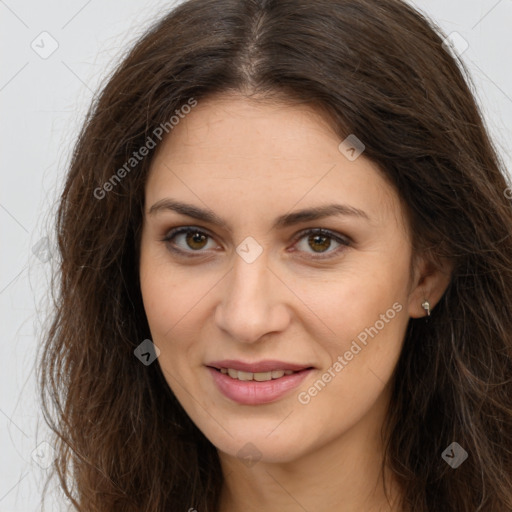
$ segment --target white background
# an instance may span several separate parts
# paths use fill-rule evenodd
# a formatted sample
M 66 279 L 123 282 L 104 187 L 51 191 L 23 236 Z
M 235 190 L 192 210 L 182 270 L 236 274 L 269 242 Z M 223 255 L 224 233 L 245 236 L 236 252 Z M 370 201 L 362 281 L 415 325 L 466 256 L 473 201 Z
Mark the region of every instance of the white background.
M 74 141 L 92 96 L 122 55 L 153 20 L 171 8 L 174 2 L 131 0 L 104 1 L 94 0 L 42 1 L 0 0 L 0 45 L 1 51 L 0 76 L 1 164 L 0 211 L 1 254 L 0 267 L 0 304 L 2 333 L 0 343 L 0 512 L 25 512 L 41 510 L 40 497 L 45 471 L 31 456 L 38 445 L 41 464 L 52 455 L 44 443 L 47 432 L 41 420 L 34 370 L 40 323 L 44 317 L 51 259 L 47 261 L 44 245 L 58 193 Z M 485 114 L 487 125 L 509 170 L 512 164 L 512 0 L 419 0 L 411 3 L 435 20 L 445 33 L 458 32 L 470 45 L 461 57 L 469 68 L 477 89 L 477 98 Z M 31 48 L 32 41 L 42 46 L 40 34 L 46 30 L 58 43 L 58 49 L 45 60 Z M 49 499 L 46 510 L 59 510 Z M 45 49 L 50 48 L 51 39 L 45 39 Z

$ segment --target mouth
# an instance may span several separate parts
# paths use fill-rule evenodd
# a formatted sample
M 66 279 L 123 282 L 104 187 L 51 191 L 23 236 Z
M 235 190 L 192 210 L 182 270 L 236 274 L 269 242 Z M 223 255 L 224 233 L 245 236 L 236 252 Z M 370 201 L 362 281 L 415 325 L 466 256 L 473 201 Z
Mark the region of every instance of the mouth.
M 245 381 L 252 381 L 263 382 L 280 379 L 280 378 L 297 373 L 301 371 L 285 370 L 280 369 L 263 372 L 254 372 L 242 371 L 231 368 L 220 367 L 222 368 L 210 367 L 218 372 L 228 376 L 234 380 Z M 306 370 L 312 369 L 312 367 L 308 367 L 303 369 Z
M 227 398 L 241 405 L 260 405 L 276 401 L 284 397 L 301 384 L 315 368 L 309 365 L 287 363 L 280 361 L 261 361 L 257 363 L 247 363 L 231 360 L 226 360 L 210 363 L 206 367 L 209 371 L 218 391 Z
M 313 368 L 313 366 L 287 362 L 276 360 L 266 360 L 250 363 L 237 360 L 221 360 L 208 363 L 207 366 L 222 373 L 231 377 L 231 378 L 243 381 L 267 381 L 281 378 L 288 375 Z

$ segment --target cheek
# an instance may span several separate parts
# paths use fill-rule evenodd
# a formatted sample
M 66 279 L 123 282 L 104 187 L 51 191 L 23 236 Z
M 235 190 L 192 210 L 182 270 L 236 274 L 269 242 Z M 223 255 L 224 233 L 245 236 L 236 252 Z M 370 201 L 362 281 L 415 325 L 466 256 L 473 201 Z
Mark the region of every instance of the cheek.
M 187 321 L 187 312 L 190 313 L 189 304 L 197 303 L 183 291 L 188 289 L 184 284 L 173 279 L 172 282 L 162 267 L 159 272 L 158 266 L 148 266 L 141 274 L 141 289 L 145 311 L 151 334 L 151 340 L 158 348 L 160 352 L 157 362 L 169 386 L 178 396 L 180 390 L 187 378 L 187 371 L 188 365 L 183 363 L 188 357 L 188 353 L 191 348 L 187 336 L 180 332 Z
M 169 260 L 158 251 L 149 249 L 141 252 L 140 275 L 140 285 L 145 311 L 152 334 L 160 343 L 168 337 L 172 338 L 174 332 L 187 322 L 189 316 L 194 314 L 194 308 L 197 308 L 216 282 L 215 276 L 206 273 L 202 276 L 197 276 L 197 271 L 187 268 L 181 269 L 177 266 L 172 266 Z
M 299 403 L 312 405 L 307 414 L 328 414 L 336 417 L 334 423 L 344 422 L 361 416 L 370 408 L 383 390 L 392 375 L 400 354 L 408 321 L 406 305 L 408 290 L 408 276 L 402 269 L 407 268 L 407 251 L 401 258 L 379 257 L 373 254 L 359 260 L 333 279 L 303 290 L 304 296 L 308 296 L 307 306 L 322 320 L 318 324 L 321 328 L 314 337 L 324 353 L 323 368 L 311 386 L 301 390 Z M 339 408 L 332 410 L 332 403 L 337 403 Z
M 213 314 L 210 310 L 205 309 L 209 294 L 214 292 L 221 276 L 212 271 L 195 269 L 173 265 L 159 252 L 149 250 L 141 254 L 140 283 L 145 311 L 151 334 L 151 339 L 160 351 L 158 363 L 169 385 L 179 397 L 185 382 L 190 382 L 194 377 L 194 372 L 202 360 L 201 345 L 196 341 L 205 337 L 200 332 L 206 325 L 207 318 Z
M 186 285 L 186 280 L 169 271 L 169 263 L 162 260 L 162 256 L 157 254 L 155 250 L 143 247 L 141 252 L 140 271 L 140 284 L 143 303 L 153 342 L 160 350 L 159 363 L 166 362 L 163 366 L 167 365 L 167 357 L 170 346 L 169 340 L 181 338 L 174 336 L 180 325 L 180 320 L 189 312 L 194 301 L 188 292 L 194 288 Z M 173 345 L 173 352 L 178 348 Z
M 377 326 L 381 332 L 396 329 L 394 319 L 398 309 L 403 310 L 407 299 L 407 280 L 403 272 L 399 271 L 392 265 L 386 262 L 380 265 L 374 263 L 362 264 L 349 269 L 344 269 L 329 279 L 319 282 L 305 282 L 302 288 L 296 287 L 297 293 L 310 310 L 316 315 L 319 325 L 323 324 L 326 338 L 334 338 L 334 346 L 348 342 L 378 322 Z M 381 320 L 381 314 L 386 317 Z M 395 303 L 399 304 L 393 309 Z
M 333 436 L 350 428 L 377 407 L 384 407 L 383 393 L 390 380 L 399 358 L 408 320 L 403 298 L 397 289 L 393 290 L 384 286 L 367 289 L 350 280 L 346 280 L 344 289 L 337 294 L 332 294 L 331 300 L 321 303 L 317 302 L 318 310 L 322 310 L 326 313 L 325 322 L 335 334 L 329 331 L 327 336 L 315 338 L 322 347 L 324 365 L 311 382 L 299 390 L 296 398 L 302 415 L 303 423 L 315 431 L 327 429 Z M 323 426 L 318 422 L 318 418 L 323 418 Z

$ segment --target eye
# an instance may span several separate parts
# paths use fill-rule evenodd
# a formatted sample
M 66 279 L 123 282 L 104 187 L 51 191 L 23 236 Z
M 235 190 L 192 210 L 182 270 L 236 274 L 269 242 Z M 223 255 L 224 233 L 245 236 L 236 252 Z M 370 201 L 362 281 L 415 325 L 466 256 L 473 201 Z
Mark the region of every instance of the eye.
M 163 241 L 167 242 L 169 249 L 175 252 L 181 253 L 186 252 L 199 252 L 206 247 L 209 239 L 211 238 L 210 235 L 197 228 L 191 227 L 181 227 L 172 230 L 166 235 Z M 181 247 L 175 240 L 183 240 Z
M 338 253 L 351 244 L 351 240 L 347 237 L 321 228 L 314 228 L 300 233 L 295 238 L 295 247 L 299 247 L 299 251 L 309 253 L 312 259 L 326 259 Z M 208 233 L 198 228 L 186 226 L 177 228 L 172 230 L 165 236 L 163 240 L 171 251 L 190 257 L 200 256 L 204 249 L 212 249 L 215 247 L 208 247 L 208 242 L 213 238 Z M 331 251 L 333 241 L 337 246 Z M 322 255 L 327 253 L 327 257 Z
M 297 238 L 299 242 L 296 246 L 302 251 L 310 253 L 312 258 L 325 259 L 337 254 L 351 243 L 350 239 L 342 235 L 320 228 L 314 228 L 300 233 Z M 332 240 L 338 246 L 333 250 L 329 250 L 332 246 Z M 306 249 L 312 249 L 312 252 L 311 252 Z M 323 254 L 327 254 L 327 256 L 323 256 Z M 302 248 L 300 247 L 302 242 Z

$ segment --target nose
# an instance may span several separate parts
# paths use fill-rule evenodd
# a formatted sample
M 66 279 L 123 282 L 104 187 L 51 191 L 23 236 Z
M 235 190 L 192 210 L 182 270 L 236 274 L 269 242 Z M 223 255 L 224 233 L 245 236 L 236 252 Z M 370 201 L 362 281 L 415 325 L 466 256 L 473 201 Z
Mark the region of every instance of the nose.
M 225 278 L 222 299 L 215 310 L 215 321 L 217 326 L 239 342 L 250 343 L 256 342 L 266 334 L 284 331 L 290 322 L 290 312 L 286 304 L 284 296 L 286 287 L 267 265 L 267 260 L 265 251 L 254 261 L 250 264 L 237 255 L 232 269 Z

